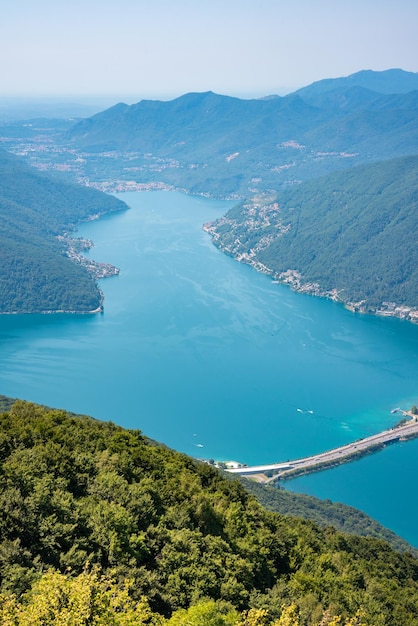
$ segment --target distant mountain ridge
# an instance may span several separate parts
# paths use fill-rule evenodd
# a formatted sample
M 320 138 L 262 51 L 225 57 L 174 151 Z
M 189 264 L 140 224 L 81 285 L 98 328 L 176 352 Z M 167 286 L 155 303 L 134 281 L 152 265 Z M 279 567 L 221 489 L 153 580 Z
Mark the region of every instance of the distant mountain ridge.
M 293 93 L 305 98 L 330 92 L 340 88 L 362 87 L 383 94 L 406 93 L 418 89 L 418 73 L 410 72 L 397 68 L 394 68 L 382 71 L 363 70 L 344 77 L 322 79 L 297 90 Z
M 106 154 L 108 161 L 98 164 L 106 168 L 113 167 L 111 175 L 140 182 L 158 182 L 194 193 L 247 196 L 254 192 L 265 192 L 358 164 L 417 153 L 418 142 L 418 75 L 398 70 L 383 72 L 364 71 L 346 78 L 321 81 L 287 96 L 248 100 L 219 95 L 212 92 L 186 94 L 169 102 L 144 100 L 130 106 L 122 103 L 74 125 L 64 137 L 71 147 L 96 156 Z
M 231 143 L 238 139 L 234 134 L 246 127 L 246 133 L 240 139 L 246 148 L 252 146 L 258 134 L 267 128 L 273 117 L 281 113 L 287 116 L 287 124 L 295 124 L 304 127 L 307 114 L 312 117 L 317 111 L 297 97 L 291 96 L 269 100 L 245 100 L 216 94 L 210 91 L 203 93 L 189 93 L 170 101 L 159 101 L 143 100 L 133 106 L 120 103 L 109 109 L 90 118 L 80 121 L 67 133 L 67 137 L 78 145 L 94 150 L 104 149 L 157 151 L 163 156 L 187 155 L 198 147 L 204 154 L 231 149 Z M 276 129 L 275 133 L 276 141 L 280 139 L 280 130 Z M 327 119 L 318 112 L 319 122 Z

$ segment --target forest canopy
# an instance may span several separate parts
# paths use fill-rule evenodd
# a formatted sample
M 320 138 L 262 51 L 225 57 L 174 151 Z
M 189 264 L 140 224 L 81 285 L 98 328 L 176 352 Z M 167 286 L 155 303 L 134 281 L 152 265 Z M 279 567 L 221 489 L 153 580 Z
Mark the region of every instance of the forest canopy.
M 102 296 L 95 279 L 86 268 L 70 259 L 65 246 L 58 236 L 70 231 L 79 222 L 110 211 L 126 209 L 127 205 L 116 198 L 90 188 L 68 183 L 43 175 L 5 151 L 0 151 L 0 245 L 2 266 L 0 276 L 0 313 L 30 313 L 56 311 L 86 312 L 98 309 L 102 301 Z
M 385 541 L 348 535 L 296 518 L 289 518 L 264 510 L 239 482 L 225 477 L 212 467 L 150 441 L 139 432 L 19 401 L 0 416 L 0 586 L 4 624 L 92 623 L 93 613 L 97 624 L 156 624 L 313 625 L 323 624 L 418 625 L 418 562 L 411 555 L 397 553 Z

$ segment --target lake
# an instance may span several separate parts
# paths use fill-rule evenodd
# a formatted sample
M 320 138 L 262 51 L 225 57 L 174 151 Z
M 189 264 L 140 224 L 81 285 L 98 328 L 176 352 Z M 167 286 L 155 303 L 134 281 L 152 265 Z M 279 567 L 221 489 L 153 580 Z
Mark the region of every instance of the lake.
M 232 204 L 173 192 L 118 194 L 132 209 L 81 225 L 78 234 L 95 241 L 90 257 L 119 266 L 121 275 L 100 282 L 105 294 L 104 314 L 0 316 L 0 393 L 74 411 L 142 430 L 146 435 L 198 458 L 241 461 L 249 464 L 282 461 L 318 452 L 388 428 L 400 418 L 390 413 L 393 407 L 409 408 L 418 401 L 418 326 L 397 320 L 354 314 L 333 302 L 295 293 L 216 250 L 201 225 L 223 214 Z M 412 481 L 418 469 L 418 440 L 389 446 L 382 452 L 344 466 L 287 482 L 287 488 L 346 503 L 362 509 L 418 547 L 417 502 Z

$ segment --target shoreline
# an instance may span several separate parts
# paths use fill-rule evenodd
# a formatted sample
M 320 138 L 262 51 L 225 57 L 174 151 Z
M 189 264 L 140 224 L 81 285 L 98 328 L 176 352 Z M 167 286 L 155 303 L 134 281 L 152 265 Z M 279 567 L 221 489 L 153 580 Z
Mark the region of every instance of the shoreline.
M 76 310 L 60 310 L 34 311 L 15 311 L 17 312 L 10 311 L 0 312 L 0 316 L 13 315 L 47 315 L 60 314 L 83 315 L 92 315 L 103 312 L 104 308 L 102 303 L 100 306 L 93 310 L 78 311 Z
M 246 264 L 254 269 L 258 272 L 271 277 L 274 284 L 279 284 L 288 286 L 294 292 L 326 299 L 341 304 L 348 310 L 354 313 L 373 315 L 380 317 L 390 317 L 410 322 L 414 324 L 418 324 L 418 308 L 387 301 L 383 302 L 380 308 L 374 309 L 365 306 L 365 301 L 353 302 L 344 300 L 341 296 L 341 290 L 334 289 L 328 290 L 321 288 L 319 284 L 314 282 L 304 282 L 300 272 L 289 269 L 283 272 L 278 273 L 260 262 L 255 257 L 247 253 L 236 254 L 220 242 L 220 235 L 216 232 L 214 223 L 209 222 L 203 225 L 202 229 L 211 236 L 213 244 L 221 251 L 240 263 Z

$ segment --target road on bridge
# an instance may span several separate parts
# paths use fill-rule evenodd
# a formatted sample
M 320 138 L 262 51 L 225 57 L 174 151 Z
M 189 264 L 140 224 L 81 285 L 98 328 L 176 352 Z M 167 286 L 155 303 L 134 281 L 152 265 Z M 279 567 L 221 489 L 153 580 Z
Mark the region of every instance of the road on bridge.
M 325 452 L 295 460 L 285 462 L 254 466 L 245 466 L 227 469 L 228 472 L 244 476 L 255 475 L 262 475 L 266 472 L 274 472 L 274 477 L 269 479 L 283 479 L 293 476 L 297 473 L 307 473 L 321 469 L 325 469 L 350 460 L 353 460 L 359 456 L 382 446 L 386 443 L 418 437 L 418 423 L 417 418 L 408 412 L 404 412 L 403 415 L 407 415 L 412 418 L 404 424 Z

